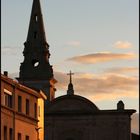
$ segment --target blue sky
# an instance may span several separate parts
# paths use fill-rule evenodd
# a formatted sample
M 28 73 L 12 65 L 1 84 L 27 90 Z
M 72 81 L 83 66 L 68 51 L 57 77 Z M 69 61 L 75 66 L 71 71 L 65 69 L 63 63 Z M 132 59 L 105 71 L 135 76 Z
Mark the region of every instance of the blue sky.
M 66 94 L 68 79 L 67 74 L 71 69 L 75 74 L 73 80 L 75 89 L 75 93 L 83 96 L 93 101 L 99 108 L 104 109 L 116 108 L 116 105 L 119 100 L 123 100 L 126 105 L 126 108 L 133 108 L 138 110 L 138 4 L 139 0 L 62 0 L 41 0 L 42 10 L 47 39 L 50 46 L 50 51 L 51 55 L 50 62 L 53 66 L 55 73 L 55 78 L 58 80 L 56 96 Z M 23 60 L 22 52 L 24 47 L 23 44 L 25 42 L 27 35 L 30 16 L 32 4 L 32 0 L 2 0 L 2 71 L 8 70 L 10 74 L 17 74 L 19 71 L 20 64 Z

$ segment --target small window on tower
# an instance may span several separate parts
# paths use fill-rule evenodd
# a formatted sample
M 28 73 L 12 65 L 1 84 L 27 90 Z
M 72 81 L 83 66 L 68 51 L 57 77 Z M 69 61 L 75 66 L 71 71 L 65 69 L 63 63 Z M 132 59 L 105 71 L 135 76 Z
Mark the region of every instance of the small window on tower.
M 39 21 L 38 20 L 38 16 L 36 14 L 35 16 L 35 22 Z
M 39 66 L 39 61 L 37 59 L 33 59 L 32 62 L 32 64 L 34 68 Z

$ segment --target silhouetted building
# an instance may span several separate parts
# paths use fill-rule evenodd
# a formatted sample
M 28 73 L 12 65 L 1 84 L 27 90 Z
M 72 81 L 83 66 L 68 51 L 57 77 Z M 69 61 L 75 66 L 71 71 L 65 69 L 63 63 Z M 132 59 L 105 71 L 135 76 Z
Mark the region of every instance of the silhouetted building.
M 8 74 L 6 72 L 5 75 L 1 75 L 1 140 L 37 140 L 38 137 L 40 137 L 40 140 L 44 140 L 44 110 L 42 110 L 44 107 L 44 101 L 46 98 L 45 94 L 41 91 L 36 91 L 32 89 L 22 85 L 10 78 L 8 78 Z M 39 130 L 37 129 L 42 128 Z
M 27 38 L 25 43 L 24 44 L 24 49 L 23 53 L 24 57 L 24 61 L 21 63 L 19 76 L 18 81 L 22 84 L 35 89 L 39 89 L 43 91 L 46 95 L 47 97 L 47 101 L 52 101 L 50 100 L 54 99 L 55 93 L 55 89 L 54 85 L 56 82 L 53 75 L 53 71 L 52 67 L 49 62 L 50 55 L 49 48 L 49 44 L 48 44 L 46 39 L 45 32 L 42 15 L 41 9 L 40 0 L 33 0 L 32 10 L 31 14 L 30 21 Z
M 47 123 L 47 128 L 45 132 L 46 137 L 47 136 L 45 140 L 131 140 L 131 116 L 135 111 L 136 110 L 130 109 L 125 109 L 124 107 L 124 103 L 121 101 L 118 102 L 116 110 L 101 110 L 93 103 L 87 99 L 81 96 L 75 95 L 74 94 L 73 83 L 72 85 L 71 79 L 71 75 L 70 78 L 70 82 L 68 86 L 68 88 L 67 95 L 62 96 L 57 98 L 51 101 L 47 107 L 47 112 L 45 117 L 46 125 Z

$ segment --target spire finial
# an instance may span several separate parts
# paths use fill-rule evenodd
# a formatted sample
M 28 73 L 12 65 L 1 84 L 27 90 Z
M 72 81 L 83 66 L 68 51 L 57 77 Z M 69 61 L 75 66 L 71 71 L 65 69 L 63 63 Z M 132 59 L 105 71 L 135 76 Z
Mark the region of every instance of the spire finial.
M 70 82 L 68 86 L 67 95 L 73 95 L 74 93 L 72 81 L 72 75 L 73 75 L 75 74 L 71 72 L 71 71 L 70 69 L 70 73 L 66 74 L 70 76 Z
M 70 76 L 70 83 L 72 83 L 72 75 L 73 75 L 75 74 L 71 72 L 71 71 L 70 69 L 70 73 L 66 74 Z

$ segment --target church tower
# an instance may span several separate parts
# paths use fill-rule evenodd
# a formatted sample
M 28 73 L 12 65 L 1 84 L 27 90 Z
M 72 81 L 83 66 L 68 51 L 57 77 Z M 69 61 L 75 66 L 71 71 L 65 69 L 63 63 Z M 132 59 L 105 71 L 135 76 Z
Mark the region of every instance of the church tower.
M 31 88 L 44 91 L 46 93 L 47 99 L 46 104 L 45 102 L 45 106 L 49 100 L 50 102 L 53 98 L 54 100 L 55 92 L 56 89 L 55 89 L 54 85 L 57 81 L 54 79 L 52 66 L 50 65 L 49 61 L 50 55 L 49 48 L 49 44 L 48 44 L 46 39 L 44 26 L 43 21 L 42 13 L 41 9 L 40 0 L 33 0 L 33 2 L 30 20 L 27 38 L 24 44 L 24 49 L 23 53 L 24 57 L 24 61 L 22 62 L 20 67 L 19 78 L 17 78 L 20 83 Z

